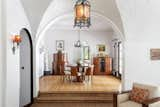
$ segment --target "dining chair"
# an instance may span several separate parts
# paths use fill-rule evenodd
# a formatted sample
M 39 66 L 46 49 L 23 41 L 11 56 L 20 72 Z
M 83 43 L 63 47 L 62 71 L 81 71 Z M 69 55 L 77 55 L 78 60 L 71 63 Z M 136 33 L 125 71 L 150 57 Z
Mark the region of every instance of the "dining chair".
M 71 83 L 75 77 L 80 76 L 80 74 L 79 74 L 77 66 L 72 66 L 71 69 Z
M 64 71 L 61 71 L 62 79 L 63 81 L 68 80 L 70 81 L 71 71 L 70 67 L 67 67 L 65 64 Z
M 89 83 L 90 80 L 92 83 L 93 75 L 94 65 L 92 65 L 88 67 L 85 73 L 85 77 L 86 75 Z

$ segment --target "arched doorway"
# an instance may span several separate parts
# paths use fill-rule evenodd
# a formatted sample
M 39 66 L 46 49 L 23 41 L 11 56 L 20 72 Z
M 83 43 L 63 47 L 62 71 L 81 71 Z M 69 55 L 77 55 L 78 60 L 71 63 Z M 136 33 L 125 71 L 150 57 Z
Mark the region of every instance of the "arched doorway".
M 24 28 L 20 32 L 21 38 L 22 36 L 22 41 L 20 45 L 20 107 L 25 106 L 23 105 L 27 105 L 33 102 L 33 46 L 31 36 L 28 30 Z
M 35 57 L 36 59 L 35 58 L 36 64 L 36 72 L 39 72 L 39 65 L 40 67 L 39 62 L 39 48 L 38 48 L 40 44 L 40 42 L 43 38 L 44 35 L 47 30 L 57 22 L 62 19 L 66 17 L 69 17 L 73 15 L 72 13 L 68 13 L 68 14 L 63 15 L 55 18 L 53 19 L 47 24 L 46 25 L 43 30 L 38 33 L 36 39 L 35 52 L 36 50 L 35 54 L 36 53 Z M 108 18 L 96 12 L 92 12 L 92 17 L 97 17 L 101 19 L 102 20 L 106 21 L 106 23 L 108 23 L 112 28 L 115 33 L 120 39 L 120 40 L 124 42 L 125 38 L 121 31 L 120 31 L 114 22 Z M 38 83 L 39 79 L 39 76 L 35 75 L 36 81 L 36 87 L 34 87 L 36 91 L 35 94 L 36 96 L 39 90 L 39 81 Z M 123 63 L 122 70 L 123 68 L 122 77 L 122 88 L 124 88 L 124 83 L 123 78 L 124 80 L 124 74 L 123 76 L 124 72 L 124 56 L 123 54 L 123 59 L 122 57 L 123 62 L 121 63 Z M 120 53 L 124 54 L 123 49 L 123 51 Z M 122 42 L 122 46 L 123 48 L 123 44 Z M 53 28 L 54 30 L 54 27 Z

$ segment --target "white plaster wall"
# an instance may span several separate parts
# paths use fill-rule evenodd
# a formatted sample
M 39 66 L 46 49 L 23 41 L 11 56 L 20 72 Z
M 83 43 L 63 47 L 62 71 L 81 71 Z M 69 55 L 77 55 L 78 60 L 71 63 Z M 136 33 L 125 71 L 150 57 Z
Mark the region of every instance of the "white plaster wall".
M 121 13 L 125 31 L 126 38 L 125 45 L 125 89 L 130 89 L 132 85 L 133 82 L 138 82 L 143 83 L 160 85 L 160 61 L 151 61 L 150 58 L 150 48 L 160 48 L 160 29 L 159 31 L 160 25 L 160 1 L 158 0 L 117 0 L 117 4 L 119 8 Z
M 5 107 L 17 107 L 19 106 L 19 102 L 20 84 L 20 69 L 19 65 L 20 61 L 19 56 L 19 49 L 17 49 L 15 55 L 12 52 L 12 47 L 11 36 L 16 34 L 20 34 L 20 30 L 23 28 L 28 28 L 26 29 L 30 30 L 30 27 L 27 19 L 23 9 L 19 0 L 6 0 L 6 16 L 7 14 L 6 21 L 6 28 L 7 26 L 6 33 L 8 35 L 3 35 L 5 36 L 6 44 L 4 44 L 6 47 L 6 51 L 5 49 L 6 55 L 6 84 L 5 103 Z
M 47 50 L 48 50 L 49 54 L 49 66 L 50 70 L 52 69 L 53 53 L 57 53 L 56 48 L 56 40 L 64 40 L 65 44 L 65 51 L 68 55 L 68 59 L 69 63 L 74 64 L 81 56 L 81 49 L 78 49 L 74 47 L 74 43 L 78 40 L 78 31 L 74 30 L 61 30 L 49 29 L 45 34 L 44 38 L 42 39 L 44 43 L 42 43 Z M 90 47 L 91 57 L 92 57 L 96 56 L 97 52 L 97 45 L 100 44 L 105 44 L 106 46 L 106 52 L 109 56 L 113 56 L 111 54 L 111 48 L 112 44 L 111 44 L 113 33 L 114 32 L 100 31 L 88 31 L 84 30 L 86 31 L 81 31 L 81 41 L 83 42 L 87 42 Z
M 52 0 L 21 0 L 22 3 L 24 7 L 26 14 L 28 17 L 28 19 L 30 23 L 31 29 L 32 27 L 32 34 L 35 35 L 38 27 L 43 15 L 46 10 L 48 6 Z M 38 2 L 38 6 L 37 4 Z
M 2 98 L 3 100 L 2 95 L 2 87 L 3 89 L 2 82 L 2 1 L 0 0 L 0 64 L 1 62 L 0 67 L 0 107 L 2 107 Z
M 1 56 L 0 61 L 1 59 L 1 71 L 2 69 L 1 76 L 1 93 L 2 91 L 1 95 L 1 99 L 2 97 L 1 102 L 1 106 L 4 107 L 5 105 L 5 96 L 6 82 L 6 77 L 5 79 L 6 75 L 6 49 L 5 51 L 6 44 L 5 46 L 6 40 L 5 42 L 6 38 L 5 40 L 6 32 L 6 4 L 5 0 L 1 0 L 1 8 L 0 6 L 1 10 L 1 16 L 2 14 L 1 19 L 1 39 L 0 37 L 1 41 L 0 39 L 1 44 L 0 48 L 1 48 L 0 54 Z
M 37 31 L 35 39 L 36 44 L 35 49 L 36 47 L 34 54 L 34 68 L 35 66 L 34 70 L 37 71 L 39 71 L 39 59 L 37 46 L 39 45 L 39 41 L 41 37 L 44 33 L 48 27 L 56 21 L 63 16 L 65 17 L 69 15 L 74 15 L 74 7 L 75 1 L 71 0 L 53 0 L 53 2 L 51 3 L 46 11 L 43 16 L 36 16 L 39 17 L 43 17 L 37 30 Z M 113 0 L 101 0 L 101 2 L 98 0 L 91 0 L 92 8 L 92 12 L 93 16 L 96 16 L 102 18 L 102 19 L 107 21 L 110 26 L 112 26 L 112 27 L 117 34 L 123 38 L 122 33 L 123 35 L 123 28 L 121 18 L 118 10 L 116 6 L 116 2 Z M 38 72 L 35 73 L 37 74 L 34 74 L 34 77 L 36 77 L 35 83 L 33 84 L 36 84 L 34 88 L 34 96 L 37 96 L 39 86 L 39 79 Z M 38 11 L 39 10 L 35 11 L 38 12 Z M 39 3 L 41 3 L 40 1 Z

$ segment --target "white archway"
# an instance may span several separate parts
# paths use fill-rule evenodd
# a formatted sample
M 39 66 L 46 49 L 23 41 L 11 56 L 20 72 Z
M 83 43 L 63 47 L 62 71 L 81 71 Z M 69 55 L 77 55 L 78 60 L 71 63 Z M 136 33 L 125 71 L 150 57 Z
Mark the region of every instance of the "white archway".
M 36 72 L 40 71 L 39 70 L 39 58 L 38 54 L 39 56 L 38 52 L 39 52 L 38 48 L 40 44 L 40 42 L 44 35 L 46 31 L 58 21 L 64 18 L 64 17 L 73 16 L 74 18 L 73 13 L 74 12 L 69 12 L 69 13 L 61 15 L 55 18 L 54 18 L 47 23 L 43 28 L 43 30 L 41 30 L 41 31 L 37 33 L 35 41 L 35 56 L 36 60 L 35 58 Z M 96 12 L 91 12 L 91 17 L 97 17 L 101 18 L 101 19 L 106 21 L 112 28 L 114 32 L 118 35 L 121 40 L 123 41 L 125 40 L 125 36 L 123 34 L 112 20 L 108 18 L 107 17 L 100 14 Z M 37 92 L 34 92 L 35 97 L 36 96 L 38 95 L 39 87 L 39 80 L 38 73 L 34 73 L 37 74 L 33 77 L 37 79 L 36 80 L 34 87 L 35 85 L 34 90 Z M 122 87 L 124 87 L 124 80 L 123 82 L 124 77 L 122 77 L 122 81 L 123 81 Z M 124 67 L 123 68 L 124 70 Z
M 41 31 L 37 33 L 36 37 L 35 41 L 36 39 L 36 48 L 38 46 L 40 41 L 44 34 L 47 30 L 49 28 L 56 22 L 59 20 L 60 20 L 65 17 L 72 16 L 74 17 L 72 12 L 69 12 L 69 13 L 61 15 L 55 18 L 54 18 L 47 23 L 44 27 L 42 31 L 41 29 Z M 108 18 L 107 17 L 100 14 L 96 12 L 91 12 L 91 16 L 92 14 L 91 18 L 92 16 L 95 17 L 99 17 L 103 20 L 107 20 L 105 21 L 108 22 L 108 23 L 113 29 L 120 37 L 122 40 L 125 40 L 125 36 L 123 34 L 112 20 Z

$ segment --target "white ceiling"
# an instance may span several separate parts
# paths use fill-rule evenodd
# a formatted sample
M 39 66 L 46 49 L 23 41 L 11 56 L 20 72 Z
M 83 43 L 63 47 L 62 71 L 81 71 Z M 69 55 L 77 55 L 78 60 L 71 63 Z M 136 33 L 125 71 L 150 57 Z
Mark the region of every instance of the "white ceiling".
M 36 35 L 37 30 L 41 22 L 45 24 L 46 23 L 48 23 L 48 20 L 55 16 L 56 13 L 54 12 L 58 12 L 60 14 L 68 12 L 66 11 L 71 11 L 74 4 L 75 1 L 76 3 L 76 0 L 21 0 L 24 7 L 25 11 L 30 23 L 33 35 Z M 107 17 L 113 21 L 121 30 L 122 31 L 123 31 L 120 15 L 116 5 L 115 0 L 89 0 L 91 1 L 92 9 L 93 10 Z M 103 22 L 98 22 L 98 21 L 94 23 L 94 22 L 93 18 L 92 21 L 93 27 L 101 29 L 106 29 L 107 26 L 103 27 L 102 26 Z M 44 17 L 43 17 L 46 12 L 47 14 L 47 11 L 49 12 L 49 16 L 48 14 Z M 62 13 L 59 12 L 62 11 L 58 8 L 64 9 Z M 49 6 L 51 10 L 47 10 Z M 52 16 L 51 18 L 49 17 Z M 61 26 L 60 23 L 59 25 Z M 93 25 L 95 24 L 96 26 Z M 71 24 L 70 26 L 72 26 Z M 54 1 L 56 2 L 53 2 Z M 59 7 L 56 7 L 57 6 Z M 64 24 L 65 26 L 65 23 Z M 96 25 L 97 24 L 99 25 Z M 100 28 L 101 27 L 103 28 Z
M 98 17 L 91 16 L 91 24 L 90 28 L 83 28 L 82 30 L 98 31 L 104 31 L 113 32 L 113 30 L 111 26 L 104 20 Z M 74 17 L 70 16 L 71 17 L 66 17 L 58 21 L 54 24 L 53 23 L 52 27 L 49 28 L 51 29 L 66 30 L 75 30 L 79 29 L 77 28 L 72 27 L 74 26 Z
M 38 26 L 39 26 L 39 22 L 41 21 L 42 17 L 45 12 L 51 1 L 54 1 L 52 0 L 21 0 L 23 6 L 25 10 L 27 16 L 31 25 L 32 31 L 36 31 Z

